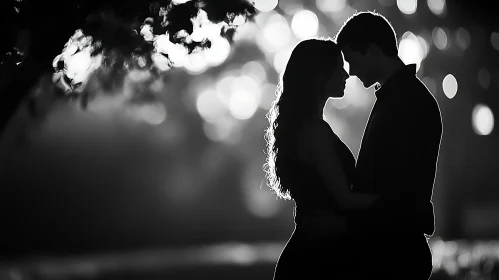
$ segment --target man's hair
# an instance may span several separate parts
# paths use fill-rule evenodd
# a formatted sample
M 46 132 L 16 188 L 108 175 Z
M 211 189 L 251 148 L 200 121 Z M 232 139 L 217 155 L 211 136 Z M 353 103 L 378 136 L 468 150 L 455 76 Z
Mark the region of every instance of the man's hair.
M 390 56 L 398 56 L 397 39 L 395 31 L 389 21 L 382 15 L 378 13 L 369 11 L 363 11 L 361 12 L 357 12 L 346 20 L 335 37 L 335 40 L 339 47 L 342 49 L 348 46 L 355 51 L 366 52 L 370 44 L 374 44 L 380 47 L 384 54 Z

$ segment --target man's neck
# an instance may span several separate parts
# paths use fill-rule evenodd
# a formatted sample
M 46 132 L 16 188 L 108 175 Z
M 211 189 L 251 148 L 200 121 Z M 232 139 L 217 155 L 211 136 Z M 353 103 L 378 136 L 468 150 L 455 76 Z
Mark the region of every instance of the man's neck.
M 406 65 L 397 57 L 396 57 L 388 59 L 385 63 L 384 61 L 384 66 L 380 71 L 381 75 L 379 76 L 381 77 L 378 82 L 381 86 L 388 80 L 398 71 L 403 67 Z

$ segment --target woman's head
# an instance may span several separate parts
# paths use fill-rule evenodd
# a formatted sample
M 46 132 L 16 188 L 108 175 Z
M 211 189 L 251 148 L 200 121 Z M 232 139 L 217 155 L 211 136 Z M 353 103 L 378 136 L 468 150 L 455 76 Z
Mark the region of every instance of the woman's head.
M 315 38 L 299 42 L 294 48 L 288 61 L 280 82 L 283 88 L 286 92 L 286 97 L 293 97 L 302 101 L 308 100 L 313 101 L 330 97 L 342 97 L 345 83 L 348 75 L 343 69 L 343 59 L 340 48 L 331 39 Z
M 267 175 L 268 184 L 280 198 L 291 199 L 289 185 L 285 183 L 290 173 L 286 171 L 286 162 L 277 153 L 278 148 L 282 153 L 285 149 L 284 145 L 289 142 L 288 136 L 292 129 L 300 120 L 308 118 L 315 118 L 319 111 L 322 116 L 322 108 L 329 97 L 342 97 L 348 76 L 343 66 L 343 58 L 339 47 L 331 39 L 310 39 L 299 42 L 294 48 L 279 82 L 276 92 L 276 99 L 267 115 L 269 126 L 266 131 L 267 151 L 267 159 L 264 167 Z

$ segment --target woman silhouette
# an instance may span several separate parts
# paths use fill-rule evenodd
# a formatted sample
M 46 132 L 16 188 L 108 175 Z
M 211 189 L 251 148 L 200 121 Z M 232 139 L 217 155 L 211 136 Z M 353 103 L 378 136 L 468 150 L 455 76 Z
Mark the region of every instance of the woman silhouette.
M 332 277 L 351 275 L 352 254 L 348 247 L 346 219 L 347 213 L 366 210 L 378 196 L 349 192 L 355 167 L 355 159 L 349 149 L 336 135 L 323 119 L 323 109 L 328 98 L 339 98 L 343 96 L 348 73 L 344 70 L 342 53 L 337 45 L 330 39 L 308 39 L 297 44 L 293 50 L 276 90 L 277 97 L 267 115 L 269 122 L 265 137 L 267 142 L 267 160 L 264 167 L 268 184 L 279 198 L 295 200 L 295 229 L 281 254 L 275 270 L 274 279 L 325 279 Z

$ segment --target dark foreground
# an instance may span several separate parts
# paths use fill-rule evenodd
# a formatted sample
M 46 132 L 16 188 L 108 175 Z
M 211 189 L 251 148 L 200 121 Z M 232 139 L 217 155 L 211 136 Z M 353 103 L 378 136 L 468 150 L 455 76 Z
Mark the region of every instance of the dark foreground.
M 145 250 L 126 253 L 112 253 L 56 258 L 33 256 L 22 261 L 0 263 L 0 280 L 7 280 L 155 280 L 228 279 L 272 279 L 275 264 L 285 243 L 280 243 L 261 243 L 257 244 L 229 243 L 187 248 L 174 248 L 159 250 Z M 431 280 L 463 279 L 472 280 L 476 279 L 487 280 L 499 279 L 499 242 L 478 242 L 474 243 L 436 240 L 430 242 L 434 258 L 434 270 Z

